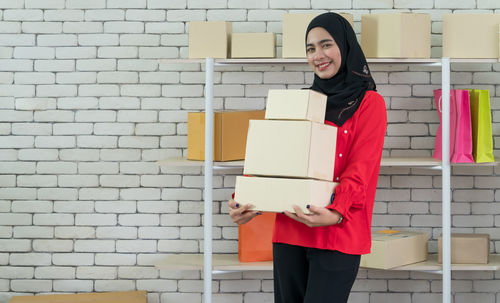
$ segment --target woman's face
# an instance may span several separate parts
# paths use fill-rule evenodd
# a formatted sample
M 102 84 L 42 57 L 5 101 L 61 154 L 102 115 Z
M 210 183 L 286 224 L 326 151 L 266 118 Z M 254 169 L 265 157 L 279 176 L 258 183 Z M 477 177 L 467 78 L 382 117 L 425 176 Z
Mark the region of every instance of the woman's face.
M 319 27 L 315 27 L 308 32 L 306 43 L 306 54 L 309 65 L 317 76 L 322 79 L 328 79 L 334 76 L 338 71 L 341 65 L 341 55 L 340 50 L 332 36 L 323 28 Z

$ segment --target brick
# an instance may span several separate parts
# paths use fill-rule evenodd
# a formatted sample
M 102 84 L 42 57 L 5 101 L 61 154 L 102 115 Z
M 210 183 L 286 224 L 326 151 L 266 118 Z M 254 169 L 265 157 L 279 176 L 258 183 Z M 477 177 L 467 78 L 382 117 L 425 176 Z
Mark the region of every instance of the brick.
M 200 303 L 202 302 L 201 293 L 185 293 L 171 292 L 161 293 L 161 302 L 185 302 Z
M 101 226 L 117 225 L 116 224 L 116 215 L 112 214 L 77 214 L 75 218 L 75 225 Z
M 121 136 L 118 142 L 118 146 L 121 148 L 158 148 L 159 146 L 159 138 L 157 137 L 149 136 L 151 137 L 140 136 L 142 137 L 134 136 Z M 153 170 L 157 172 L 157 169 Z
M 55 82 L 55 75 L 54 73 L 44 72 L 25 72 L 21 73 L 19 72 L 15 74 L 14 80 L 16 84 L 54 84 Z M 16 106 L 18 102 L 18 100 L 17 99 L 16 102 Z M 43 108 L 38 108 L 41 109 L 45 109 Z
M 98 176 L 94 175 L 67 175 L 59 177 L 58 186 L 61 187 L 95 187 L 99 185 Z
M 32 71 L 33 69 L 33 60 L 17 59 L 0 59 L 0 65 L 1 63 L 0 71 Z
M 31 34 L 0 34 L 0 46 L 34 46 L 35 44 L 35 35 Z
M 36 225 L 59 226 L 62 225 L 72 225 L 74 224 L 74 220 L 73 215 L 65 214 L 34 214 L 33 219 L 33 224 Z
M 118 70 L 140 71 L 153 71 L 157 69 L 158 64 L 156 60 L 148 59 L 119 59 L 118 62 Z
M 116 243 L 116 251 L 119 252 L 133 252 L 135 253 L 140 252 L 156 252 L 156 248 L 157 244 L 155 240 L 117 240 Z
M 120 91 L 122 96 L 139 96 L 150 97 L 161 96 L 161 86 L 159 85 L 147 84 L 140 84 L 136 85 L 122 85 Z M 144 122 L 146 121 L 141 121 Z
M 31 112 L 26 112 L 11 110 L 0 110 L 0 121 L 3 121 L 11 123 L 12 122 L 28 122 L 33 121 L 33 113 Z
M 0 278 L 3 279 L 28 279 L 33 278 L 34 270 L 35 269 L 31 267 L 9 266 L 5 266 L 1 268 L 3 269 L 0 273 Z
M 79 194 L 80 200 L 116 200 L 118 197 L 118 191 L 117 189 L 107 188 L 84 188 L 80 190 Z
M 58 59 L 87 59 L 96 58 L 96 47 L 57 47 L 59 48 L 55 48 L 55 57 Z
M 43 11 L 38 9 L 9 9 L 4 11 L 3 16 L 3 20 L 10 21 L 42 21 L 43 17 Z
M 66 3 L 66 8 L 90 9 L 94 9 L 105 8 L 106 6 L 106 1 L 104 0 L 67 0 Z
M 146 280 L 137 280 L 137 288 L 145 290 L 149 292 L 159 292 L 161 293 L 169 291 L 176 291 L 177 289 L 177 283 L 175 280 L 153 279 L 148 279 Z M 149 303 L 149 298 L 148 301 Z
M 45 292 L 52 291 L 52 281 L 50 280 L 12 280 L 10 284 L 11 286 L 11 290 L 17 292 Z
M 13 234 L 14 238 L 29 238 L 38 239 L 53 238 L 54 236 L 54 229 L 53 227 L 31 226 L 15 226 L 13 229 Z
M 21 22 L 10 22 L 0 21 L 0 33 L 5 34 L 21 33 Z
M 158 35 L 142 34 L 123 34 L 121 35 L 120 36 L 120 45 L 129 46 L 131 45 L 136 46 L 158 46 L 160 43 L 160 36 Z
M 76 46 L 77 44 L 77 36 L 72 34 L 45 34 L 47 35 L 42 35 L 38 36 L 37 43 L 40 46 Z
M 160 200 L 160 189 L 156 188 L 130 188 L 126 189 L 121 189 L 120 192 L 120 196 L 122 199 L 131 200 L 143 200 L 141 199 L 150 200 Z
M 35 278 L 38 279 L 74 279 L 75 277 L 75 268 L 71 267 L 55 266 L 45 266 L 41 267 L 37 267 L 35 270 Z
M 54 34 L 61 33 L 62 31 L 62 23 L 60 22 L 49 22 L 45 21 L 43 22 L 23 22 L 22 25 L 22 29 L 23 33 L 48 34 Z
M 137 206 L 138 211 L 141 213 L 173 213 L 177 212 L 178 207 L 177 202 L 173 201 L 138 201 Z
M 32 136 L 1 136 L 0 139 L 0 146 L 3 146 L 13 148 L 29 148 L 33 147 L 34 143 L 34 137 Z
M 75 64 L 74 60 L 36 60 L 34 66 L 34 70 L 37 71 L 50 71 L 55 72 L 74 71 L 75 69 Z
M 116 112 L 111 110 L 79 110 L 78 112 L 77 110 L 75 117 L 75 121 L 80 122 L 112 122 L 116 121 Z
M 10 85 L 0 85 L 0 95 L 10 96 L 17 97 L 34 97 L 35 95 L 35 89 L 34 85 L 12 85 L 8 84 Z
M 48 253 L 12 253 L 10 257 L 10 264 L 13 265 L 21 265 L 42 266 L 51 265 L 51 255 Z
M 99 180 L 100 186 L 105 187 L 123 187 L 121 188 L 139 187 L 140 185 L 140 177 L 138 176 L 126 175 L 101 175 Z
M 105 47 L 99 47 L 98 52 L 98 57 L 101 58 L 136 58 L 138 55 L 138 47 L 128 46 L 109 47 L 103 46 Z
M 99 150 L 95 149 L 64 149 L 59 152 L 59 157 L 61 161 L 98 161 L 99 159 Z
M 186 8 L 187 4 L 187 0 L 174 0 L 166 2 L 161 0 L 147 0 L 147 7 L 150 9 L 156 9 L 160 8 L 169 9 L 181 9 Z
M 388 294 L 380 293 L 371 293 L 370 296 L 370 302 L 377 303 L 411 303 L 411 299 L 410 294 L 404 293 L 400 294 L 396 293 L 386 293 Z
M 161 226 L 199 226 L 201 222 L 200 219 L 200 215 L 196 214 L 162 214 L 160 217 L 161 222 Z
M 118 277 L 124 279 L 145 279 L 158 278 L 158 272 L 156 268 L 152 267 L 143 267 L 135 266 L 131 267 L 123 266 L 118 268 Z
M 79 163 L 78 165 L 78 169 L 79 173 L 98 174 L 105 174 L 118 173 L 119 169 L 119 167 L 118 163 L 106 162 L 90 162 L 86 163 Z
M 95 255 L 95 264 L 98 265 L 106 265 L 110 266 L 115 265 L 135 265 L 136 263 L 136 254 L 123 254 L 107 253 L 103 254 L 99 253 Z M 95 269 L 97 267 L 91 267 Z
M 194 240 L 158 240 L 158 251 L 161 252 L 199 252 L 198 241 Z
M 114 252 L 115 250 L 115 241 L 111 240 L 76 240 L 75 243 L 74 251 L 77 252 Z
M 155 21 L 165 21 L 166 16 L 166 12 L 163 10 L 150 10 L 152 9 L 144 10 L 138 10 L 130 9 L 126 11 L 126 20 L 139 21 L 146 21 L 150 22 Z
M 0 168 L 0 173 L 5 174 L 5 173 L 20 174 L 34 174 L 35 172 L 35 163 L 29 162 L 22 162 L 18 161 L 16 162 L 0 162 L 1 163 Z
M 58 9 L 54 10 L 45 10 L 44 13 L 44 20 L 49 21 L 78 21 L 83 20 L 84 16 L 84 11 L 82 10 L 60 9 L 61 10 Z M 37 2 L 39 1 L 33 0 L 33 2 Z
M 178 239 L 179 237 L 179 228 L 177 227 L 140 227 L 138 231 L 138 234 L 139 238 L 144 239 Z
M 105 280 L 99 281 L 98 279 L 95 283 L 94 290 L 99 292 L 104 291 L 132 291 L 136 289 L 135 286 L 135 281 L 131 280 Z
M 7 252 L 26 252 L 31 251 L 31 240 L 21 239 L 0 239 L 0 251 Z M 12 263 L 11 263 L 11 265 L 16 265 Z M 13 255 L 15 254 L 11 254 L 11 256 Z
M 13 53 L 13 57 L 17 59 L 54 59 L 55 57 L 55 51 L 53 48 L 45 47 L 16 47 Z
M 117 34 L 106 34 L 102 33 L 104 34 L 80 34 L 78 35 L 78 39 L 79 45 L 86 46 L 108 46 L 119 45 L 119 35 Z
M 122 226 L 154 226 L 159 225 L 160 220 L 159 219 L 159 215 L 153 214 L 123 214 L 118 216 L 118 223 Z
M 102 97 L 99 101 L 99 108 L 102 109 L 138 109 L 141 107 L 141 103 L 138 97 Z
M 54 265 L 67 266 L 78 266 L 93 265 L 93 263 L 94 255 L 90 253 L 78 253 L 72 252 L 74 253 L 56 253 L 52 254 L 52 262 Z
M 97 79 L 96 73 L 94 72 L 73 72 L 69 73 L 58 73 L 57 76 L 56 82 L 59 84 L 89 84 L 96 83 Z
M 454 1 L 448 0 L 436 0 L 435 3 L 434 7 L 437 8 L 451 8 L 455 9 L 460 8 L 476 8 L 476 1 L 470 0 L 465 0 L 458 3 Z
M 37 193 L 35 188 L 0 188 L 0 197 L 2 197 L 2 199 L 21 200 L 33 200 L 37 198 Z
M 169 175 L 153 176 L 143 175 L 145 176 L 141 176 L 141 185 L 143 186 L 160 187 L 180 187 L 181 185 L 181 180 L 180 176 L 174 175 Z
M 0 186 L 3 187 L 15 187 L 16 185 L 16 176 L 14 175 L 0 175 Z M 7 203 L 3 201 L 1 203 Z M 5 212 L 7 212 L 6 210 Z
M 22 187 L 57 187 L 57 176 L 39 175 L 22 175 L 17 177 L 17 186 Z
M 103 31 L 103 27 L 102 23 L 98 22 L 64 22 L 62 31 L 65 33 L 87 33 L 85 34 L 94 33 L 102 33 Z
M 53 283 L 53 290 L 56 291 L 63 291 L 67 292 L 71 291 L 82 292 L 91 292 L 93 289 L 93 281 L 87 280 L 55 280 Z
M 138 149 L 123 149 L 119 150 L 111 149 L 101 149 L 100 152 L 100 159 L 104 161 L 138 161 L 141 157 L 141 151 Z
M 69 136 L 37 136 L 34 143 L 37 148 L 71 148 L 76 146 L 76 142 L 75 137 Z
M 37 240 L 33 240 L 33 251 L 46 252 L 69 252 L 73 251 L 73 240 L 41 240 L 35 239 Z
M 135 227 L 97 227 L 96 232 L 96 236 L 97 238 L 108 239 L 137 239 L 137 228 Z
M 80 239 L 87 238 L 94 238 L 95 236 L 95 229 L 91 227 L 78 227 L 70 226 L 68 227 L 62 226 L 58 227 L 55 227 L 55 237 L 58 238 Z
M 91 134 L 93 129 L 93 125 L 90 123 L 55 123 L 57 124 L 53 124 L 53 131 L 54 135 L 80 135 Z
M 150 23 L 146 24 L 145 32 L 148 33 L 165 34 L 169 33 L 170 34 L 181 34 L 185 33 L 185 28 L 184 23 L 180 22 L 169 22 L 167 23 Z
M 106 267 L 98 266 L 100 267 L 91 266 L 93 267 L 86 266 L 82 266 L 77 268 L 76 273 L 76 277 L 79 279 L 116 279 L 117 277 L 117 269 L 113 267 Z
M 131 123 L 96 123 L 94 127 L 94 134 L 97 135 L 132 135 L 134 132 L 134 125 Z
M 3 9 L 16 8 L 23 8 L 24 6 L 24 0 L 2 0 L 1 2 L 0 0 L 0 5 Z
M 102 83 L 137 83 L 138 81 L 138 74 L 135 72 L 99 72 L 97 75 L 97 82 Z
M 167 47 L 161 46 L 163 47 L 140 47 L 139 50 L 139 57 L 145 59 L 149 59 L 172 58 L 178 58 L 179 55 L 177 47 Z
M 93 212 L 94 208 L 94 202 L 90 201 L 57 201 L 55 202 L 54 203 L 54 211 L 60 213 L 88 213 Z
M 143 33 L 144 31 L 144 23 L 142 22 L 126 21 L 107 21 L 109 22 L 104 22 L 104 32 L 107 33 L 123 33 L 127 34 L 136 33 Z

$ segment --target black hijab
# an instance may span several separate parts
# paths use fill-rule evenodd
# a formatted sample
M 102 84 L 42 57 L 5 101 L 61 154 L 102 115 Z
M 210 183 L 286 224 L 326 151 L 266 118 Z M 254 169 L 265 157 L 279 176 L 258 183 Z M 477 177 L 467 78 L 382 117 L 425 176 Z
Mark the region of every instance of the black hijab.
M 321 79 L 315 73 L 313 85 L 309 88 L 327 95 L 327 105 L 325 119 L 341 126 L 354 114 L 359 107 L 366 91 L 371 90 L 376 90 L 376 86 L 369 70 L 365 57 L 357 40 L 354 32 L 348 21 L 338 14 L 329 12 L 322 14 L 314 18 L 310 23 L 306 32 L 306 44 L 307 42 L 307 36 L 310 30 L 317 27 L 322 27 L 333 37 L 340 50 L 342 61 L 338 73 L 331 78 L 327 79 Z

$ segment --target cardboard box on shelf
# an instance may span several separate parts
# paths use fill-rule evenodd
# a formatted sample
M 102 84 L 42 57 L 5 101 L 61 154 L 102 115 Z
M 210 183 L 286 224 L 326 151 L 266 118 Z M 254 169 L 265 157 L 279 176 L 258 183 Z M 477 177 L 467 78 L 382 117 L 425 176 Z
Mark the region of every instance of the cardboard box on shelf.
M 327 96 L 321 93 L 311 90 L 289 89 L 291 90 L 269 90 L 266 106 L 266 111 L 265 118 L 268 119 L 295 120 L 306 120 L 320 123 L 324 123 L 325 116 Z
M 228 58 L 230 53 L 230 38 L 232 31 L 232 23 L 224 21 L 191 21 L 189 24 L 189 48 L 189 58 Z
M 256 110 L 254 111 L 228 111 L 214 112 L 214 161 L 223 161 L 242 160 L 245 156 L 246 139 L 249 122 L 252 119 L 264 119 L 265 114 L 265 110 Z M 204 160 L 205 152 L 205 112 L 190 112 L 188 115 L 188 145 L 187 158 L 190 160 Z
M 282 43 L 282 58 L 306 58 L 305 45 L 305 34 L 308 26 L 312 19 L 320 14 L 312 13 L 294 13 L 290 14 L 285 14 L 283 18 Z M 353 27 L 353 15 L 341 13 L 340 15 L 343 16 Z
M 272 58 L 276 57 L 275 46 L 276 48 L 276 39 L 274 33 L 233 33 L 231 37 L 231 58 Z
M 262 177 L 237 176 L 235 187 L 235 200 L 241 204 L 245 204 L 249 203 L 255 206 L 253 209 L 267 212 L 281 212 L 285 210 L 295 212 L 292 205 L 297 205 L 306 213 L 310 213 L 306 207 L 308 204 L 323 207 L 327 206 L 330 202 L 331 195 L 338 183 L 320 180 L 306 179 L 278 178 Z
M 333 126 L 307 121 L 261 120 L 251 120 L 248 131 L 244 168 L 244 174 L 250 175 L 273 176 L 319 179 L 329 181 L 333 180 L 336 146 L 337 128 Z
M 443 33 L 442 35 L 443 57 L 458 58 L 499 58 L 499 35 L 498 33 L 500 21 L 500 14 L 443 14 Z
M 387 269 L 424 261 L 427 260 L 427 243 L 428 237 L 426 233 L 405 231 L 389 230 L 381 230 L 383 231 L 372 232 L 372 245 L 370 254 L 362 255 L 360 266 L 366 268 Z
M 67 294 L 50 295 L 28 296 L 13 296 L 8 303 L 69 303 L 67 302 L 76 303 L 147 303 L 147 295 L 146 291 L 126 291 L 124 292 L 115 292 L 93 293 Z
M 489 260 L 489 234 L 473 234 L 455 233 L 451 235 L 451 263 L 460 264 L 487 264 Z M 442 235 L 438 239 L 438 262 L 442 264 Z
M 361 24 L 361 45 L 364 53 L 367 58 L 430 58 L 430 54 L 431 46 L 430 42 L 431 34 L 431 22 L 429 14 L 399 13 L 389 13 L 387 14 L 372 14 L 362 15 Z

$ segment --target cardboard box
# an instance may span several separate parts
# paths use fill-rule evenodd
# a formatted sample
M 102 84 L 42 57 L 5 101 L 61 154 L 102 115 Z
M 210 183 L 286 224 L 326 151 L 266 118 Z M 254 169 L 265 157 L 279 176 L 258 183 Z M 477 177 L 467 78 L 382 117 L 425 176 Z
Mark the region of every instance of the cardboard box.
M 248 131 L 244 168 L 244 174 L 250 175 L 290 177 L 319 179 L 329 181 L 333 181 L 333 176 L 335 159 L 337 128 L 333 126 L 307 121 L 259 120 L 251 120 Z
M 8 303 L 84 303 L 147 303 L 147 295 L 146 291 L 127 291 L 125 292 L 116 292 L 94 293 L 68 294 L 52 295 L 24 296 L 13 296 Z
M 489 234 L 469 234 L 457 233 L 455 234 L 451 234 L 451 263 L 460 264 L 487 264 L 489 260 Z M 442 264 L 442 238 L 441 235 L 438 239 L 438 262 Z
M 223 21 L 191 21 L 189 24 L 189 58 L 228 58 L 230 53 L 230 38 L 232 31 L 232 23 Z
M 274 33 L 233 33 L 231 37 L 231 58 L 274 58 L 276 55 L 275 49 L 276 47 L 276 39 Z
M 235 188 L 235 201 L 241 204 L 245 204 L 249 203 L 255 206 L 253 209 L 267 212 L 280 212 L 287 210 L 294 213 L 293 205 L 297 205 L 306 213 L 310 213 L 306 207 L 309 204 L 324 207 L 330 204 L 331 195 L 338 183 L 333 182 L 309 179 L 300 179 L 280 178 L 258 177 L 237 176 Z
M 250 119 L 264 119 L 265 113 L 264 109 L 254 111 L 230 111 L 214 112 L 214 161 L 225 161 L 240 160 L 244 159 L 245 155 L 246 138 Z M 205 152 L 205 112 L 190 112 L 188 115 L 188 145 L 187 158 L 190 160 L 204 160 Z
M 320 123 L 324 123 L 326 107 L 327 96 L 318 92 L 311 90 L 300 90 L 269 90 L 267 101 L 265 118 L 268 119 L 295 120 L 306 120 Z
M 443 53 L 443 57 L 458 58 L 499 58 L 499 47 L 498 32 L 500 21 L 500 14 L 443 14 L 443 34 L 442 39 Z
M 362 255 L 360 266 L 366 268 L 387 269 L 424 261 L 427 260 L 427 240 L 428 238 L 427 233 L 391 230 L 381 230 L 383 231 L 372 232 L 372 245 L 370 254 Z
M 391 14 L 372 14 L 362 15 L 361 24 L 361 45 L 364 53 L 367 58 L 430 58 L 431 42 L 431 22 L 429 14 L 397 13 Z
M 282 43 L 282 58 L 306 58 L 305 45 L 305 36 L 307 28 L 312 19 L 320 14 L 303 13 L 299 14 L 285 14 L 283 18 Z M 345 14 L 341 14 L 353 27 L 353 16 L 350 14 Z

